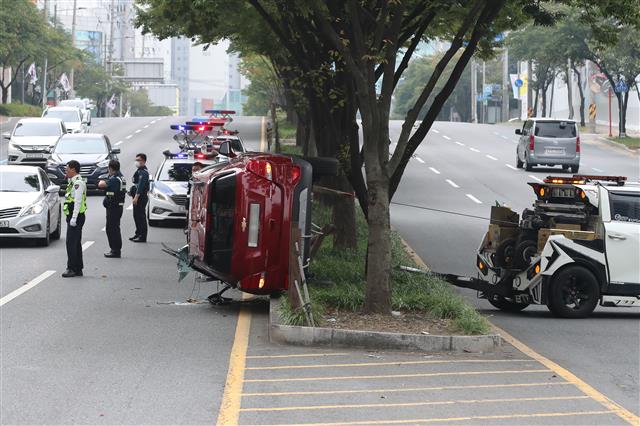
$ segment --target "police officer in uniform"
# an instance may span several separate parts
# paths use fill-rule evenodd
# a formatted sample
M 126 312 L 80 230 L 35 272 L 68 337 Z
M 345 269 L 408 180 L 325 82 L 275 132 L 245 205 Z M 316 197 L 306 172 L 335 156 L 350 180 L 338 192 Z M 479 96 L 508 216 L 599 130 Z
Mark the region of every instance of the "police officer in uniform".
M 80 175 L 80 165 L 77 160 L 72 160 L 67 163 L 66 170 L 65 169 L 68 182 L 65 195 L 63 211 L 66 217 L 67 228 L 66 237 L 66 246 L 68 259 L 67 266 L 67 270 L 62 274 L 62 278 L 83 276 L 82 237 L 82 229 L 85 222 L 86 200 L 86 194 L 87 190 L 86 183 Z
M 146 208 L 148 202 L 149 180 L 149 173 L 146 167 L 147 156 L 143 152 L 136 155 L 135 165 L 137 169 L 133 177 L 133 183 L 135 184 L 130 193 L 133 198 L 133 215 L 136 228 L 135 235 L 129 239 L 134 242 L 139 243 L 146 242 L 148 229 L 147 225 Z
M 126 181 L 120 170 L 120 164 L 118 160 L 111 160 L 108 165 L 109 175 L 108 180 L 103 180 L 98 183 L 98 187 L 105 190 L 105 197 L 103 201 L 103 205 L 106 210 L 106 224 L 105 229 L 110 249 L 111 250 L 103 255 L 108 258 L 121 258 L 122 239 L 121 236 L 120 223 L 122 215 L 126 192 Z

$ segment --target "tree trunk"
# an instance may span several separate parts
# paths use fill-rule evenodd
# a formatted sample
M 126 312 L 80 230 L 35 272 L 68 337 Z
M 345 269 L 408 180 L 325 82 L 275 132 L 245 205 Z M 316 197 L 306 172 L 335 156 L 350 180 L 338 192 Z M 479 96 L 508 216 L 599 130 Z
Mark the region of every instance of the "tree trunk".
M 568 106 L 569 110 L 568 119 L 574 119 L 573 96 L 572 80 L 571 69 L 571 60 L 568 61 L 565 73 L 566 73 L 567 86 Z
M 542 99 L 541 98 L 542 106 L 542 117 L 546 117 L 547 107 L 547 90 L 548 86 L 544 85 L 543 86 L 541 95 Z
M 574 65 L 573 70 L 577 76 L 578 90 L 580 98 L 580 124 L 583 128 L 585 125 L 585 99 L 584 92 L 582 86 L 581 75 Z
M 355 220 L 355 203 L 353 198 L 338 195 L 334 201 L 333 208 L 332 221 L 336 229 L 333 240 L 334 249 L 356 249 L 357 244 Z M 333 178 L 334 185 L 332 187 L 338 190 L 346 192 L 352 192 L 352 186 L 342 171 L 337 177 Z
M 539 90 L 536 90 L 535 95 L 533 106 L 532 116 L 535 117 L 537 116 L 538 106 L 539 94 Z
M 621 92 L 620 101 L 621 106 L 620 111 L 620 137 L 626 137 L 626 118 L 627 110 L 629 95 L 629 91 L 626 92 L 622 94 Z
M 8 99 L 8 94 L 9 86 L 5 87 L 3 86 L 1 87 L 0 87 L 2 94 L 2 104 L 6 104 Z
M 551 87 L 551 93 L 549 105 L 549 117 L 552 117 L 553 111 L 553 107 L 555 88 L 555 76 L 554 76 L 550 83 Z

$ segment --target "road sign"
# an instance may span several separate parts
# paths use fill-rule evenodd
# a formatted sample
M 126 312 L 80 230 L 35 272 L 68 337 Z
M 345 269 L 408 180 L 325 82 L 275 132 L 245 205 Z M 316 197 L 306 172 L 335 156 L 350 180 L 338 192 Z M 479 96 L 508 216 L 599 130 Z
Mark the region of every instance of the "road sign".
M 518 78 L 519 79 L 516 79 L 514 84 L 515 84 L 516 88 L 517 86 L 518 88 L 523 86 L 523 82 L 522 79 Z
M 597 108 L 595 103 L 591 103 L 589 106 L 589 113 L 590 119 L 595 119 L 596 115 Z
M 628 86 L 625 81 L 624 81 L 621 80 L 616 83 L 614 90 L 617 93 L 624 93 L 628 91 Z

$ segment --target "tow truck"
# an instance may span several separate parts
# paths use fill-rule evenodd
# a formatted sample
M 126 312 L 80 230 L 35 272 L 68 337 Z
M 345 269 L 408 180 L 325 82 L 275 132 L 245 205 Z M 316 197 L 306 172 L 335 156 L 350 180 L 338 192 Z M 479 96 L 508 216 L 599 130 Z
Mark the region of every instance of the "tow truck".
M 489 228 L 478 247 L 476 261 L 477 277 L 468 277 L 446 274 L 440 274 L 453 285 L 477 290 L 479 297 L 487 299 L 493 306 L 505 311 L 518 312 L 533 304 L 545 304 L 554 315 L 566 318 L 581 318 L 590 315 L 598 304 L 602 306 L 623 307 L 640 306 L 640 183 L 628 183 L 625 176 L 575 175 L 571 177 L 548 176 L 542 183 L 529 183 L 537 198 L 533 206 L 519 215 L 508 207 L 492 206 Z

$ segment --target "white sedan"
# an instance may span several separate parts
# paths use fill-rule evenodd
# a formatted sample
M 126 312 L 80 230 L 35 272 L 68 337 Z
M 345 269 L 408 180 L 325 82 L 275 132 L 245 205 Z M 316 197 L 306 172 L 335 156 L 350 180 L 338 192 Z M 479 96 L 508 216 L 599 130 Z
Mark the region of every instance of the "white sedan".
M 0 239 L 11 238 L 21 238 L 36 239 L 39 245 L 45 246 L 49 245 L 51 239 L 59 239 L 61 234 L 61 227 L 62 215 L 60 198 L 58 194 L 60 187 L 52 183 L 46 174 L 41 168 L 33 166 L 25 166 L 3 165 L 0 169 Z

